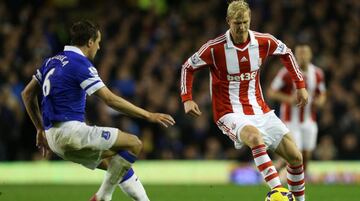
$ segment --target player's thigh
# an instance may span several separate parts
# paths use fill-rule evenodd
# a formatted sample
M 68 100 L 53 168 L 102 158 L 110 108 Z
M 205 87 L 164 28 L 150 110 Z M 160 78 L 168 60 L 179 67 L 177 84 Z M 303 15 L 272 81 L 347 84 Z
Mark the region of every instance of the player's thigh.
M 280 143 L 276 149 L 275 152 L 291 164 L 297 163 L 301 163 L 302 162 L 302 158 L 301 153 L 297 147 L 290 133 L 286 134 L 286 136 L 285 134 Z
M 121 131 L 119 129 L 119 132 L 116 140 L 112 147 L 111 146 L 110 151 L 116 152 L 120 150 L 132 150 L 138 148 L 142 146 L 140 139 L 135 135 Z
M 222 132 L 224 134 L 230 138 L 234 143 L 234 145 L 236 149 L 240 149 L 244 144 L 244 143 L 240 138 L 238 135 L 245 126 L 250 125 L 254 125 L 248 120 L 250 119 L 246 118 L 242 115 L 235 113 L 228 113 L 220 118 L 216 123 L 218 127 Z

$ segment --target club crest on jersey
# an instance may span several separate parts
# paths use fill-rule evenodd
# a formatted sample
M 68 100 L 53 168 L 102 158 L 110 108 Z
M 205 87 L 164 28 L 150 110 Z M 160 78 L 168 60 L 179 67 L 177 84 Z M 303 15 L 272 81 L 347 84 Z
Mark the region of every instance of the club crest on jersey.
M 192 57 L 191 55 L 191 62 L 194 64 L 196 64 L 200 62 L 200 58 L 198 54 L 199 53 L 195 53 Z
M 285 49 L 286 48 L 285 44 L 281 43 L 277 48 L 278 52 L 282 53 Z
M 105 139 L 105 140 L 109 140 L 110 136 L 111 135 L 109 131 L 102 131 L 101 137 Z

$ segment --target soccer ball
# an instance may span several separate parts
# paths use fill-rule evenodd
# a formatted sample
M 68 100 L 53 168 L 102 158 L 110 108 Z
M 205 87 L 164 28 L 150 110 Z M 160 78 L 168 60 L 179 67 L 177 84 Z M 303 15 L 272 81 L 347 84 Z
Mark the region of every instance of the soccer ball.
M 272 190 L 268 193 L 265 199 L 265 201 L 295 201 L 295 199 L 294 195 L 285 188 L 280 187 Z

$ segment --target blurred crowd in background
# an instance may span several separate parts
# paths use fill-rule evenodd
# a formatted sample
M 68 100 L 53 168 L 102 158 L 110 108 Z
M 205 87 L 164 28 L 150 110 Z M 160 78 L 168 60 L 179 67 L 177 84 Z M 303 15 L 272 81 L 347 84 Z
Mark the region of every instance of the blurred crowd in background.
M 196 75 L 194 83 L 194 97 L 203 113 L 200 118 L 194 119 L 185 115 L 179 94 L 180 69 L 184 61 L 196 51 L 208 40 L 216 37 L 226 31 L 228 27 L 225 19 L 227 4 L 226 0 L 104 0 L 54 0 L 50 1 L 2 0 L 0 4 L 0 161 L 37 160 L 41 158 L 35 146 L 35 138 L 36 132 L 23 106 L 20 93 L 44 59 L 62 50 L 64 45 L 69 44 L 68 28 L 73 22 L 82 19 L 89 19 L 97 22 L 102 28 L 101 48 L 94 62 L 103 81 L 116 93 L 139 106 L 151 111 L 172 114 L 177 123 L 174 127 L 165 129 L 138 119 L 129 118 L 107 107 L 95 97 L 88 97 L 87 122 L 92 125 L 112 126 L 139 136 L 144 145 L 141 159 L 233 159 L 244 161 L 251 159 L 247 149 L 235 150 L 231 141 L 215 125 L 212 120 L 211 103 L 209 92 L 209 72 L 204 70 Z M 319 113 L 319 135 L 317 149 L 313 152 L 316 160 L 360 160 L 360 4 L 359 0 L 314 0 L 248 0 L 252 10 L 251 29 L 272 34 L 292 48 L 299 42 L 306 42 L 310 44 L 314 54 L 313 63 L 323 69 L 325 73 L 328 101 Z M 275 58 L 265 62 L 262 69 L 262 84 L 264 93 L 281 65 L 279 59 Z M 276 110 L 277 103 L 267 102 Z M 57 159 L 54 155 L 48 159 Z

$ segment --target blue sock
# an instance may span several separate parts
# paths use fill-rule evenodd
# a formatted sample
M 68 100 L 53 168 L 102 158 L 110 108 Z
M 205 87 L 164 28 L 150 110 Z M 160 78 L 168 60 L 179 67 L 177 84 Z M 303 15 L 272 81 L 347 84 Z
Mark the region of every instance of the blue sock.
M 134 175 L 134 172 L 132 168 L 130 168 L 127 173 L 123 176 L 123 179 L 119 182 L 121 183 L 127 180 L 132 176 Z
M 137 160 L 136 156 L 135 156 L 127 151 L 119 151 L 118 154 L 120 156 L 126 160 L 131 163 L 133 163 Z

